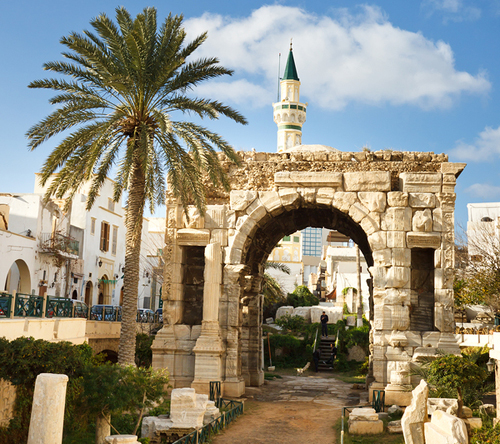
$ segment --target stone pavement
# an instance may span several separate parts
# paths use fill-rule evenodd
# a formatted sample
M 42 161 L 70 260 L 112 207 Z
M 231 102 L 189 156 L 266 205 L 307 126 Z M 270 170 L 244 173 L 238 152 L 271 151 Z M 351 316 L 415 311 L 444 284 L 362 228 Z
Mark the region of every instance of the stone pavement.
M 270 381 L 266 381 L 265 385 L 259 388 L 247 387 L 245 397 L 251 399 L 258 401 L 275 402 L 311 402 L 340 408 L 344 406 L 363 405 L 368 402 L 368 392 L 364 390 L 352 390 L 353 384 L 340 381 L 330 376 L 322 376 L 312 375 L 310 376 L 282 376 L 282 379 L 277 379 Z

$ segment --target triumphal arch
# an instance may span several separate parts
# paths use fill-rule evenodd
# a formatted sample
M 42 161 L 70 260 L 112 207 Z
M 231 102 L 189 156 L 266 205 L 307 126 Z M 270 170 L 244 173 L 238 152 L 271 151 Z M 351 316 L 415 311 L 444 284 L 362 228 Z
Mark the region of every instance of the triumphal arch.
M 204 217 L 191 208 L 188 221 L 176 199 L 170 200 L 166 210 L 165 271 L 163 288 L 164 306 L 164 326 L 153 343 L 153 366 L 169 368 L 173 387 L 192 387 L 206 392 L 209 381 L 222 381 L 226 396 L 243 395 L 245 385 L 257 386 L 263 383 L 261 315 L 263 297 L 261 293 L 263 266 L 274 247 L 285 236 L 307 227 L 324 227 L 344 233 L 359 246 L 368 264 L 371 277 L 371 389 L 386 389 L 386 399 L 401 400 L 411 381 L 409 373 L 411 363 L 440 349 L 451 352 L 459 351 L 454 332 L 453 297 L 455 183 L 465 164 L 449 162 L 445 154 L 384 151 L 341 152 L 328 147 L 300 145 L 280 153 L 240 152 L 241 166 L 236 166 L 220 157 L 230 180 L 231 192 L 207 185 L 208 208 Z

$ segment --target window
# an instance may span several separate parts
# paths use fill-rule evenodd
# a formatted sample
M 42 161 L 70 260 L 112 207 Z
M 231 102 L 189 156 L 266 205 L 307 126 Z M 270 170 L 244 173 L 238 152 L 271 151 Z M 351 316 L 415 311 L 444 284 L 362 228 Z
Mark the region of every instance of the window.
M 109 245 L 110 229 L 110 225 L 106 222 L 103 221 L 101 224 L 101 229 L 100 246 L 100 250 L 105 252 L 109 251 Z
M 110 198 L 108 198 L 108 210 L 114 212 L 115 210 L 115 202 Z
M 117 226 L 113 226 L 112 246 L 112 254 L 115 255 L 116 255 L 117 251 L 117 242 L 118 232 L 118 228 Z
M 95 218 L 91 218 L 91 228 L 90 233 L 91 235 L 95 235 L 96 220 Z
M 299 236 L 294 236 L 293 238 L 293 242 L 295 243 L 299 243 L 300 241 L 300 240 Z
M 302 231 L 303 241 L 303 255 L 308 256 L 312 256 L 321 257 L 322 249 L 322 229 L 318 228 L 308 227 Z
M 289 242 L 290 240 L 290 236 L 285 236 L 283 239 L 284 242 Z

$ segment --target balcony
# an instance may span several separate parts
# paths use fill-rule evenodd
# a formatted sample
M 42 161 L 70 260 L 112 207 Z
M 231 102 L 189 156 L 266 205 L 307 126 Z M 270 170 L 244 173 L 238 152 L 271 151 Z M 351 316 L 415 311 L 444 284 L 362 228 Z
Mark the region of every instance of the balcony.
M 60 233 L 56 232 L 57 233 L 42 233 L 40 238 L 41 242 L 40 244 L 41 252 L 46 253 L 58 254 L 69 259 L 77 259 L 79 254 L 79 242 L 73 238 L 69 236 L 64 235 Z

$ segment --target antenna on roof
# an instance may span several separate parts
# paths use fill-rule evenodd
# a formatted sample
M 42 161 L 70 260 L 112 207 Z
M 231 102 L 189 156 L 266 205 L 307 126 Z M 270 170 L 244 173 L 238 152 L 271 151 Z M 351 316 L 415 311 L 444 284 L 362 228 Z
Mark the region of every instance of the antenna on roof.
M 281 53 L 279 53 L 278 71 L 278 80 L 277 97 L 277 101 L 279 104 L 280 100 L 280 79 L 281 81 L 280 74 L 280 67 Z

